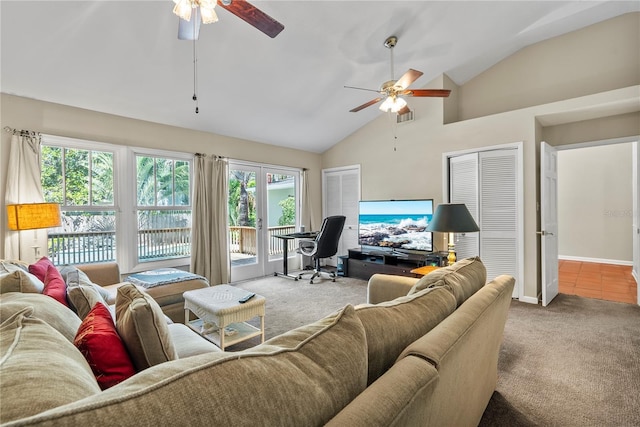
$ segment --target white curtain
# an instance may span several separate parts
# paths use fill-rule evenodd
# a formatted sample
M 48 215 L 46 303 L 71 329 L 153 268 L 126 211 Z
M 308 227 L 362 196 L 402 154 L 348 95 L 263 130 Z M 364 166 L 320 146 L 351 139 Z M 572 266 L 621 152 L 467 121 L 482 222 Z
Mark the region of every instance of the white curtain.
M 41 136 L 38 132 L 14 131 L 11 141 L 9 161 L 7 171 L 7 179 L 5 197 L 6 204 L 27 203 L 35 203 L 44 202 L 41 183 L 40 146 L 41 142 Z M 43 230 L 38 234 L 36 230 L 18 231 L 7 230 L 5 232 L 5 242 L 4 255 L 6 259 L 21 259 L 27 261 L 34 259 L 33 246 L 46 247 L 47 234 Z
M 229 237 L 227 224 L 228 212 L 228 165 L 227 160 L 219 157 L 197 154 L 195 159 L 192 228 L 191 271 L 196 274 L 206 277 L 211 285 L 228 283 L 230 278 Z
M 307 231 L 311 231 L 316 230 L 315 225 L 313 214 L 313 210 L 312 203 L 310 195 L 309 187 L 308 170 L 303 168 L 302 175 L 303 184 L 302 189 L 302 207 L 301 224 L 305 226 Z

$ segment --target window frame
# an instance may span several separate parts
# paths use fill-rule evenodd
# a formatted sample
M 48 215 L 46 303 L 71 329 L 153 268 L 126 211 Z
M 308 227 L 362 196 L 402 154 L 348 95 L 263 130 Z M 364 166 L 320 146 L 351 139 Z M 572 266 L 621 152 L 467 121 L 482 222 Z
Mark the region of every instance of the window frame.
M 113 195 L 114 201 L 113 205 L 87 205 L 73 208 L 61 205 L 61 211 L 82 209 L 88 211 L 115 211 L 116 221 L 116 261 L 119 265 L 121 271 L 130 273 L 165 267 L 180 267 L 190 264 L 190 257 L 182 257 L 163 260 L 138 262 L 137 253 L 137 196 L 136 155 L 159 157 L 189 162 L 190 166 L 189 182 L 190 190 L 190 205 L 179 206 L 180 210 L 189 210 L 193 211 L 194 155 L 189 153 L 149 148 L 135 147 L 68 137 L 43 134 L 41 145 L 70 149 L 108 152 L 113 153 Z M 128 188 L 123 185 L 128 182 L 133 184 Z M 176 206 L 166 206 L 166 208 L 175 210 Z

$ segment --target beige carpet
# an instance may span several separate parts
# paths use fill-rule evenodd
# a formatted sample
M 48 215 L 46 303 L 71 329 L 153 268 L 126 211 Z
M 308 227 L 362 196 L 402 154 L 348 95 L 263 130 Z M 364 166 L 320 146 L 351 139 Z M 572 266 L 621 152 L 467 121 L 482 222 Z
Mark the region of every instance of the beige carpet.
M 505 330 L 505 337 L 500 355 L 498 385 L 481 422 L 480 426 L 640 426 L 640 306 L 584 298 L 576 296 L 560 295 L 546 308 L 513 300 Z M 312 285 L 305 281 L 296 281 L 272 276 L 236 284 L 237 286 L 266 296 L 266 339 L 294 328 L 319 319 L 349 303 L 358 304 L 366 301 L 366 282 L 350 278 L 338 278 L 336 282 L 318 281 Z M 258 344 L 258 340 L 254 339 L 229 349 L 237 350 Z

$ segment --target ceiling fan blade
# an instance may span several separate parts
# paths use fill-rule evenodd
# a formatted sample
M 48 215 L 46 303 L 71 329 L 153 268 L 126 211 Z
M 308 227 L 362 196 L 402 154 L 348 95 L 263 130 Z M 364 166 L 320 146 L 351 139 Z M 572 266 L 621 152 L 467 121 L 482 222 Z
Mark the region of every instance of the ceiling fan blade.
M 218 0 L 217 2 L 219 6 L 227 10 L 272 38 L 276 37 L 284 28 L 283 25 L 251 4 L 244 0 L 232 0 L 229 5 L 225 5 L 222 0 Z
M 201 25 L 201 21 L 199 9 L 197 8 L 192 10 L 191 21 L 187 21 L 181 18 L 178 18 L 179 23 L 178 34 L 178 39 L 183 40 L 198 40 L 199 36 L 199 30 Z
M 395 86 L 405 89 L 421 76 L 424 74 L 420 71 L 410 69 L 396 82 Z
M 349 111 L 352 112 L 357 112 L 372 105 L 373 105 L 382 100 L 381 96 L 357 107 Z
M 409 113 L 411 111 L 408 106 L 409 105 L 405 105 L 404 107 L 397 112 L 397 115 L 401 115 Z
M 407 90 L 401 91 L 401 95 L 417 97 L 448 97 L 451 91 L 452 90 L 440 89 L 411 89 Z
M 380 90 L 364 88 L 349 86 L 344 86 L 344 88 L 354 89 L 368 91 L 379 93 L 381 93 L 381 91 Z

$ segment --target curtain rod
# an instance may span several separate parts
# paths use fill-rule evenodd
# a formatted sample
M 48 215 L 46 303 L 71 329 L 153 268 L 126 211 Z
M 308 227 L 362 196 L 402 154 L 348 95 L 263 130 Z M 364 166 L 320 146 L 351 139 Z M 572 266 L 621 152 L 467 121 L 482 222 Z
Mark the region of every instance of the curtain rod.
M 3 129 L 7 132 L 12 134 L 14 135 L 18 134 L 21 136 L 39 136 L 42 135 L 38 132 L 26 130 L 20 130 L 12 128 L 8 127 L 10 126 L 5 126 Z
M 229 160 L 226 157 L 218 155 L 212 154 L 211 155 L 211 156 L 217 159 L 225 160 Z M 205 158 L 210 155 L 209 154 L 203 153 L 195 153 L 194 155 L 197 157 L 205 157 Z

